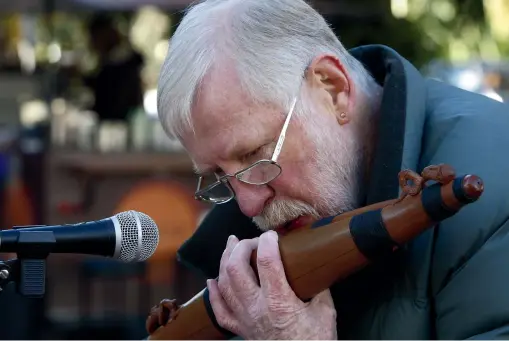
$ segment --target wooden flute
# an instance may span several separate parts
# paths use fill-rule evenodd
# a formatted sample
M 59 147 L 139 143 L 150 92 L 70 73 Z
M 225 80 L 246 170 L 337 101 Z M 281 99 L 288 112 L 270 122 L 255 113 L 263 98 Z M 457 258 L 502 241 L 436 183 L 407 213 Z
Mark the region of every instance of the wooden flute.
M 451 166 L 442 164 L 426 167 L 420 175 L 410 170 L 404 170 L 399 173 L 399 183 L 403 193 L 399 198 L 382 202 L 364 207 L 322 220 L 279 236 L 279 246 L 287 280 L 297 296 L 303 300 L 307 300 L 360 269 L 394 251 L 426 230 L 457 213 L 463 207 L 478 200 L 484 190 L 483 181 L 476 175 L 457 176 Z M 175 300 L 163 300 L 152 309 L 146 323 L 149 334 L 149 340 L 192 339 L 224 339 L 235 336 L 218 325 L 209 302 L 208 291 L 206 287 L 185 304 L 177 305 Z M 256 250 L 251 256 L 251 265 L 256 272 Z M 435 181 L 433 185 L 425 185 L 428 180 Z

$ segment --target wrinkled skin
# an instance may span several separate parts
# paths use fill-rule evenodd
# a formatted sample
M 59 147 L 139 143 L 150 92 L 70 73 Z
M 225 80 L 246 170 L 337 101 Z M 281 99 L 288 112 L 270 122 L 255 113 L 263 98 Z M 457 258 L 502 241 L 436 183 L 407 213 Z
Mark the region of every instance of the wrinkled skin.
M 210 300 L 215 315 L 220 326 L 246 339 L 337 339 L 336 328 L 336 312 L 329 290 L 322 292 L 309 302 L 303 302 L 295 295 L 285 277 L 283 265 L 281 261 L 276 233 L 272 231 L 263 234 L 258 238 L 240 241 L 235 236 L 230 236 L 221 260 L 218 280 L 207 280 L 207 286 L 210 292 Z M 257 249 L 257 267 L 260 281 L 259 285 L 253 269 L 249 265 L 251 252 Z

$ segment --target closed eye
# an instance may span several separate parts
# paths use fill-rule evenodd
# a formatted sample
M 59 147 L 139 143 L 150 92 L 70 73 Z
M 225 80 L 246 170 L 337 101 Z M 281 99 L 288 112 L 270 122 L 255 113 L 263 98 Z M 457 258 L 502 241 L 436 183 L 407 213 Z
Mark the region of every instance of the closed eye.
M 257 155 L 261 150 L 263 146 L 261 146 L 257 148 L 248 153 L 244 154 L 242 157 L 242 161 L 245 161 L 250 159 Z

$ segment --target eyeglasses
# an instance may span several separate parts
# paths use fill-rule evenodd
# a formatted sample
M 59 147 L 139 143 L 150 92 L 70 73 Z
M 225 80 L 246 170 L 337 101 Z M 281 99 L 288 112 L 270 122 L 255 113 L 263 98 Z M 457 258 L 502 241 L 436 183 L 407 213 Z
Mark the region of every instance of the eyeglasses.
M 235 178 L 243 183 L 255 185 L 264 185 L 272 181 L 280 175 L 282 171 L 281 166 L 277 163 L 277 159 L 281 151 L 286 134 L 287 129 L 297 101 L 297 96 L 293 101 L 291 107 L 287 116 L 280 134 L 274 151 L 271 159 L 262 159 L 239 171 L 233 174 L 227 174 L 220 177 L 216 175 L 214 182 L 208 185 L 204 176 L 200 176 L 198 182 L 197 189 L 195 193 L 195 199 L 216 204 L 222 204 L 231 200 L 235 197 L 235 193 L 228 180 L 230 178 Z

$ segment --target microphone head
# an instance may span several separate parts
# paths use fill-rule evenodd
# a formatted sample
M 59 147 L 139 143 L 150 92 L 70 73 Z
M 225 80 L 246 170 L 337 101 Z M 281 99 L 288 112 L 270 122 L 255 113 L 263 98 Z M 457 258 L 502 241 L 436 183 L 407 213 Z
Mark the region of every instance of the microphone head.
M 158 228 L 154 221 L 147 215 L 143 213 L 131 210 L 119 213 L 112 217 L 116 231 L 116 244 L 115 253 L 113 257 L 123 262 L 141 262 L 146 260 L 153 255 L 158 245 L 159 239 L 159 233 Z

